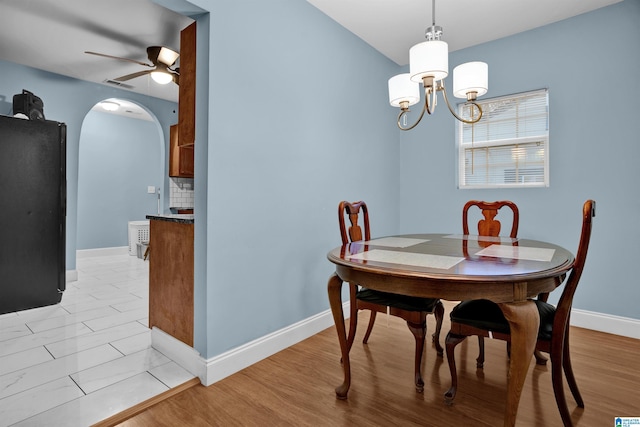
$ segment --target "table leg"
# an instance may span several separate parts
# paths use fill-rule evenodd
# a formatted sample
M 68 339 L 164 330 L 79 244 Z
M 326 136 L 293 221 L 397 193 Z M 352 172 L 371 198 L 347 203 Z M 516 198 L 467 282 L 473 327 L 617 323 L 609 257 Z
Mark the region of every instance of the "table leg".
M 341 351 L 344 376 L 344 382 L 335 389 L 337 399 L 346 399 L 350 384 L 351 379 L 350 374 L 350 367 L 349 352 L 346 335 L 344 317 L 342 307 L 341 293 L 343 281 L 335 273 L 329 278 L 328 285 L 328 294 L 331 309 L 338 336 Z
M 535 303 L 530 301 L 515 303 L 503 303 L 499 305 L 510 326 L 511 342 L 511 350 L 507 389 L 507 398 L 504 422 L 505 427 L 514 427 L 520 398 L 530 363 L 535 348 L 540 319 Z
M 358 311 L 356 294 L 357 296 L 357 285 L 349 283 L 350 293 L 350 314 L 349 331 L 347 339 L 347 350 L 349 353 L 353 344 L 357 327 L 357 322 L 358 318 L 357 315 Z

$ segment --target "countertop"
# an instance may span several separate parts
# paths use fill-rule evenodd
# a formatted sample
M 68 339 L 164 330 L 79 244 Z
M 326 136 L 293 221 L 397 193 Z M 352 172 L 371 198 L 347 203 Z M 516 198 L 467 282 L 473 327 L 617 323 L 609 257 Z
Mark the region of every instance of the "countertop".
M 146 218 L 150 220 L 156 220 L 172 222 L 188 224 L 194 224 L 194 214 L 163 214 L 159 215 L 155 214 L 152 215 L 147 215 Z

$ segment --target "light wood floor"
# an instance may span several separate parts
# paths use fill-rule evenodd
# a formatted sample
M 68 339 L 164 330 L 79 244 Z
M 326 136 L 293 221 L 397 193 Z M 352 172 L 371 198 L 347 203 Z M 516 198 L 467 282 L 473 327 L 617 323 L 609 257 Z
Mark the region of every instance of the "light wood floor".
M 164 426 L 492 426 L 501 425 L 504 407 L 507 366 L 505 342 L 487 340 L 485 370 L 476 370 L 477 341 L 470 338 L 456 348 L 460 386 L 453 406 L 444 405 L 443 394 L 451 384 L 446 360 L 437 357 L 432 344 L 427 345 L 423 370 L 425 389 L 423 394 L 416 393 L 413 384 L 413 337 L 401 320 L 380 315 L 368 345 L 361 343 L 369 313 L 360 313 L 357 339 L 351 352 L 352 370 L 352 384 L 348 399 L 343 402 L 335 398 L 334 388 L 342 382 L 342 375 L 337 337 L 333 327 L 208 387 L 197 385 L 150 408 L 119 425 L 123 427 Z M 585 402 L 585 409 L 577 408 L 567 387 L 566 391 L 573 422 L 579 426 L 613 426 L 615 416 L 640 416 L 640 341 L 578 328 L 571 328 L 572 358 L 577 381 Z M 537 366 L 532 362 L 520 403 L 517 421 L 517 426 L 562 426 L 555 402 L 551 382 L 550 366 Z M 430 315 L 428 327 L 433 332 L 434 321 Z M 442 331 L 449 331 L 446 323 Z

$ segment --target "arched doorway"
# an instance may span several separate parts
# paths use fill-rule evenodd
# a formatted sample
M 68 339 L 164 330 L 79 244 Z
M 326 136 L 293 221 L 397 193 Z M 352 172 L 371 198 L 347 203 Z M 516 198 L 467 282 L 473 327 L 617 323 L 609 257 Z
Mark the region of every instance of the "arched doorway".
M 80 135 L 79 148 L 77 230 L 77 250 L 121 247 L 128 246 L 128 230 L 127 225 L 129 221 L 144 220 L 146 215 L 157 213 L 162 203 L 161 187 L 164 181 L 164 139 L 163 132 L 156 118 L 140 105 L 121 99 L 108 99 L 97 104 L 87 114 L 83 122 Z M 115 110 L 106 110 L 109 106 L 119 107 Z

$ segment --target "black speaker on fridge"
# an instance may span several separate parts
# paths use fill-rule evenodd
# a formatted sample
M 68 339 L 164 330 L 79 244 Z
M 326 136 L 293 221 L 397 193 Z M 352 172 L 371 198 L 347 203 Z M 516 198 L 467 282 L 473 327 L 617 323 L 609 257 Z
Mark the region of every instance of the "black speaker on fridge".
M 13 114 L 15 115 L 21 113 L 27 116 L 31 120 L 46 120 L 43 111 L 43 101 L 32 93 L 23 89 L 22 93 L 13 96 Z

